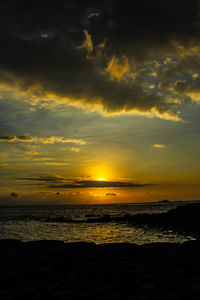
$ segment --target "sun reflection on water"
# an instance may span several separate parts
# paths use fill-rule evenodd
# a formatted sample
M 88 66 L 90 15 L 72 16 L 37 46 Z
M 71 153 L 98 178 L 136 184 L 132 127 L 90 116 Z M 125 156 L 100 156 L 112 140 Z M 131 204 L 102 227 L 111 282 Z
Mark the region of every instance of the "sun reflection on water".
M 145 228 L 136 228 L 132 226 L 127 226 L 126 224 L 106 223 L 93 223 L 89 224 L 85 223 L 80 224 L 56 223 L 43 223 L 35 221 L 28 222 L 20 221 L 15 222 L 8 222 L 3 224 L 0 236 L 1 239 L 11 238 L 18 239 L 25 241 L 38 240 L 62 240 L 65 242 L 75 242 L 79 241 L 88 242 L 93 242 L 97 244 L 106 243 L 130 243 L 141 244 L 157 242 L 176 242 L 181 243 L 187 240 L 195 239 L 191 237 L 187 237 L 167 231 L 152 230 Z

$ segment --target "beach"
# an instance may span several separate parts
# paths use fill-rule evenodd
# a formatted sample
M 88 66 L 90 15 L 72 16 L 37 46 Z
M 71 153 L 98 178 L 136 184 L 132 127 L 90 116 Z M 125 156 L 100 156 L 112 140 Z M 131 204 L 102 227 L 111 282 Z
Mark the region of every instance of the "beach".
M 22 242 L 18 240 L 0 240 L 0 295 L 1 299 L 17 299 L 22 297 L 25 299 L 84 299 L 126 299 L 135 300 L 150 299 L 154 300 L 159 299 L 199 299 L 200 287 L 200 241 L 189 241 L 182 244 L 172 243 L 157 243 L 142 245 L 120 243 L 103 244 L 97 245 L 93 243 L 65 243 L 61 241 L 44 241 Z

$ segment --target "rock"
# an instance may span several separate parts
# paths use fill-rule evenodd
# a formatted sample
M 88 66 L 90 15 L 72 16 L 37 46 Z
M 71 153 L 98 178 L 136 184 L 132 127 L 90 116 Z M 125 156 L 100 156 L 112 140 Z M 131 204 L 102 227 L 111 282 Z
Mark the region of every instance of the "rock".
M 145 293 L 149 292 L 149 293 L 156 290 L 156 286 L 152 284 L 146 284 L 141 287 L 142 291 L 146 292 Z
M 147 300 L 148 298 L 148 296 L 146 295 L 136 295 L 138 294 L 129 296 L 128 300 Z
M 16 239 L 0 239 L 0 248 L 6 248 L 13 247 L 12 249 L 14 249 L 14 247 L 18 246 L 22 245 L 21 244 L 21 241 Z
M 55 247 L 62 246 L 64 243 L 64 241 L 60 240 L 37 240 L 39 241 L 34 241 L 26 242 L 25 244 L 30 247 Z
M 59 241 L 39 241 L 41 242 L 20 243 L 20 251 L 14 251 L 15 255 L 10 251 L 1 252 L 0 261 L 1 268 L 0 273 L 0 298 L 4 300 L 9 299 L 16 299 L 23 294 L 26 299 L 77 299 L 82 299 L 82 296 L 92 300 L 103 299 L 116 300 L 124 299 L 153 300 L 198 299 L 200 292 L 200 287 L 199 283 L 200 273 L 199 243 L 195 241 L 178 245 L 163 243 L 152 244 L 143 246 L 137 246 L 130 244 L 114 244 L 96 245 L 92 243 L 75 243 L 65 244 Z M 16 295 L 12 296 L 12 291 Z

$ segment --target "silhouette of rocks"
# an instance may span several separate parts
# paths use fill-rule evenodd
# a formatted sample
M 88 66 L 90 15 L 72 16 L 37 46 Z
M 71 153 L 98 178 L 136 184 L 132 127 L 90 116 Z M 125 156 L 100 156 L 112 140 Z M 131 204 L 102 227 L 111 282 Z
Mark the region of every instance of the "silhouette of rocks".
M 186 242 L 182 244 L 161 243 L 149 244 L 139 246 L 132 244 L 104 244 L 96 245 L 92 243 L 72 243 L 66 244 L 61 241 L 44 241 L 21 243 L 23 242 L 12 240 L 0 240 L 0 298 L 12 300 L 24 297 L 26 299 L 80 299 L 85 298 L 93 300 L 108 299 L 146 299 L 150 300 L 157 299 L 199 299 L 200 286 L 199 282 L 200 276 L 200 241 Z
M 159 201 L 159 203 L 168 203 L 166 204 L 170 203 L 170 201 L 166 199 Z
M 88 218 L 95 217 L 95 214 L 86 214 L 85 217 Z
M 96 222 L 124 222 L 134 226 L 142 226 L 146 225 L 150 227 L 159 227 L 165 229 L 169 229 L 183 233 L 192 235 L 197 238 L 200 238 L 200 203 L 193 203 L 191 204 L 181 205 L 176 208 L 164 213 L 144 214 L 140 214 L 134 215 L 126 214 L 122 216 L 113 217 L 109 215 L 106 215 L 95 218 L 90 218 L 85 221 L 89 223 Z
M 135 225 L 146 225 L 154 227 L 160 226 L 166 229 L 178 230 L 179 231 L 191 233 L 198 235 L 198 231 L 200 231 L 200 204 L 190 204 L 178 206 L 177 208 L 173 209 L 166 213 L 154 214 L 149 215 L 147 214 L 140 214 L 133 216 L 127 218 L 127 220 L 130 224 Z

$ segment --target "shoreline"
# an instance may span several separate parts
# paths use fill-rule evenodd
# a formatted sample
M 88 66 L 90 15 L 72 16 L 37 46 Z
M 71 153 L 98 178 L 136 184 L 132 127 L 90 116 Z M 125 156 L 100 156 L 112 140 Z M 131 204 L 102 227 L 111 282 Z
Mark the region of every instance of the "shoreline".
M 19 240 L 0 240 L 0 262 L 1 266 L 0 275 L 0 295 L 1 299 L 15 299 L 20 296 L 31 299 L 81 299 L 85 297 L 92 300 L 108 299 L 112 300 L 125 299 L 147 299 L 151 300 L 162 299 L 199 299 L 200 285 L 200 241 L 189 241 L 182 244 L 168 243 L 156 243 L 140 245 L 120 243 L 106 244 L 98 244 L 82 242 L 66 243 L 59 241 L 48 240 L 28 242 L 22 242 Z
M 35 203 L 25 204 L 0 204 L 0 207 L 44 207 L 48 206 L 52 207 L 61 206 L 104 206 L 131 205 L 161 205 L 180 204 L 180 205 L 200 203 L 200 199 L 197 199 L 193 200 L 168 200 L 170 201 L 166 203 L 161 201 L 154 201 L 134 202 L 123 202 L 115 203 L 117 202 L 111 203 L 106 202 L 104 203 L 98 203 L 100 202 L 92 203 L 78 203 L 54 204 L 46 202 L 44 205 L 44 203 L 40 203 L 34 204 Z

